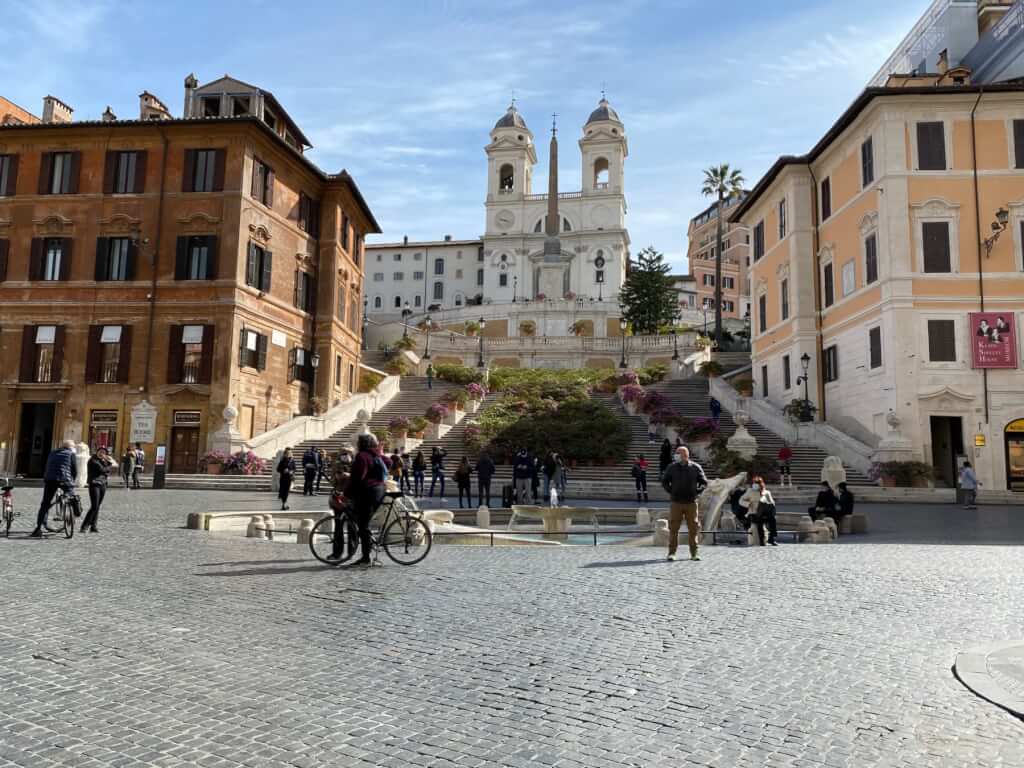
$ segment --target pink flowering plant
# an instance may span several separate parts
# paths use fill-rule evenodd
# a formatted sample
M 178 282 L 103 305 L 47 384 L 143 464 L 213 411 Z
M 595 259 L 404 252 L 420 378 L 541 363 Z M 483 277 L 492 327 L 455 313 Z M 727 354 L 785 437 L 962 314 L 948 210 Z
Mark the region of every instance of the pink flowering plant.
M 638 384 L 639 378 L 635 371 L 626 371 L 618 376 L 618 384 L 621 386 L 629 384 Z
M 679 413 L 674 408 L 668 407 L 663 407 L 653 411 L 650 415 L 650 424 L 673 425 L 679 417 Z
M 627 384 L 621 388 L 620 392 L 621 398 L 624 403 L 638 403 L 642 401 L 646 394 L 646 390 L 642 387 L 636 384 Z
M 470 399 L 481 400 L 485 396 L 486 392 L 484 388 L 480 383 L 472 382 L 466 386 L 466 392 Z
M 226 472 L 230 474 L 239 474 L 250 475 L 259 474 L 265 471 L 266 467 L 266 462 L 251 451 L 239 451 L 228 458 L 224 464 Z
M 439 402 L 435 402 L 426 409 L 425 417 L 430 423 L 439 424 L 449 415 L 449 408 L 444 404 Z
M 199 460 L 199 470 L 205 472 L 209 464 L 219 464 L 223 465 L 227 463 L 229 456 L 224 452 L 219 450 L 215 450 L 207 453 Z
M 690 422 L 686 431 L 686 440 L 697 440 L 710 438 L 717 434 L 719 430 L 718 424 L 711 417 L 699 417 L 694 419 Z
M 409 431 L 410 423 L 410 418 L 403 416 L 396 416 L 389 421 L 388 428 L 393 434 L 406 433 Z
M 670 403 L 667 397 L 659 392 L 653 391 L 647 391 L 642 400 L 640 407 L 642 412 L 646 414 L 651 414 L 663 408 L 669 407 Z

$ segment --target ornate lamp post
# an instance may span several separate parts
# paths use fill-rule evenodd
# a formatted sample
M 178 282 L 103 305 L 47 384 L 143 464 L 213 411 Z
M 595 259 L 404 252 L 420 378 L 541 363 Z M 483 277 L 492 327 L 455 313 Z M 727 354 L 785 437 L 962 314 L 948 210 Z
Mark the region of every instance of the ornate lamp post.
M 513 279 L 513 297 L 512 302 L 516 304 L 517 298 L 517 294 L 518 276 L 514 274 Z
M 677 338 L 677 331 L 674 327 L 671 332 L 673 340 L 673 346 L 674 350 L 673 355 L 671 359 L 674 361 L 679 361 L 679 356 Z
M 598 301 L 601 302 L 603 301 L 603 293 L 604 271 L 599 269 L 596 276 L 596 281 L 598 285 L 599 292 Z M 603 266 L 603 257 L 601 260 Z
M 812 419 L 811 415 L 808 386 L 809 386 L 809 377 L 808 373 L 811 357 L 805 352 L 800 358 L 803 372 L 803 376 L 798 376 L 796 382 L 798 386 L 802 383 L 804 387 L 804 398 L 800 418 L 801 422 L 810 422 Z
M 620 364 L 620 369 L 627 369 L 626 354 L 626 331 L 628 324 L 625 318 L 620 318 L 619 325 L 622 338 L 622 350 Z
M 748 351 L 752 350 L 752 340 L 751 336 L 752 328 L 752 320 L 749 306 L 748 306 L 744 315 L 745 329 Z
M 479 353 L 478 368 L 482 369 L 485 367 L 484 354 L 484 337 L 483 335 L 486 324 L 485 318 L 481 317 L 479 321 L 479 328 L 480 340 Z
M 429 361 L 431 357 L 429 349 L 429 345 L 432 327 L 432 319 L 429 314 L 425 318 L 426 331 L 425 329 L 426 337 L 426 343 L 423 358 Z
M 313 373 L 312 372 L 311 394 L 310 398 L 311 400 L 316 397 L 316 386 L 317 372 L 320 362 L 320 355 L 314 352 L 310 358 L 310 363 Z M 311 411 L 313 410 L 311 404 Z
M 990 256 L 991 252 L 1002 233 L 1007 229 L 1009 212 L 1006 208 L 1000 208 L 996 213 L 996 220 L 992 222 L 991 227 L 993 234 L 984 240 L 984 244 L 986 251 L 986 257 Z
M 408 301 L 406 301 L 401 313 L 403 321 L 403 339 L 408 337 L 408 318 L 413 314 Z

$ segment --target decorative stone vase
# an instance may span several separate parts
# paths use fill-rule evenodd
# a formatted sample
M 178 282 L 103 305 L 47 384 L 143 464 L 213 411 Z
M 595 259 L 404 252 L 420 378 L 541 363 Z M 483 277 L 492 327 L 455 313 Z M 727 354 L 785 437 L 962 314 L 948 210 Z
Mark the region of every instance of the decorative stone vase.
M 475 414 L 479 409 L 481 402 L 481 400 L 471 399 L 466 402 L 466 412 L 471 414 Z
M 462 418 L 465 413 L 456 407 L 451 407 L 443 422 L 445 425 L 456 425 Z
M 440 438 L 442 434 L 441 428 L 441 424 L 436 424 L 431 421 L 425 431 L 426 439 L 433 440 L 441 439 Z
M 223 472 L 223 464 L 219 462 L 208 462 L 206 466 L 206 474 L 211 475 L 221 475 Z

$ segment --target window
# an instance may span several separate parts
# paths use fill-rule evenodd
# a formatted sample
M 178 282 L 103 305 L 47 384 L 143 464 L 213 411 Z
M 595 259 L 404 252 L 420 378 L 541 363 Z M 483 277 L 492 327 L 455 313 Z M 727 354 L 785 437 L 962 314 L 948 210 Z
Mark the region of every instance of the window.
M 791 389 L 791 373 L 790 356 L 785 354 L 782 358 L 783 391 L 787 391 Z
M 845 263 L 842 268 L 841 274 L 842 294 L 844 297 L 850 295 L 856 289 L 855 272 L 855 265 L 852 260 Z
M 135 246 L 130 239 L 125 237 L 111 238 L 102 238 L 97 238 L 97 248 L 95 274 L 95 281 L 124 281 L 134 279 Z
M 434 262 L 434 275 L 444 275 L 444 263 L 443 259 L 437 258 Z
M 311 274 L 302 270 L 296 270 L 295 275 L 294 302 L 295 307 L 307 313 L 313 313 L 315 310 L 316 296 L 316 278 Z
M 415 281 L 422 280 L 424 277 L 424 272 L 420 271 L 415 271 L 413 274 L 413 280 L 417 280 Z
M 789 316 L 789 286 L 788 277 L 780 282 L 780 316 L 782 320 L 787 320 Z
M 443 299 L 443 283 L 438 281 L 434 283 L 433 290 L 433 297 L 434 301 Z
M 714 309 L 715 305 L 714 299 L 710 297 L 703 297 L 703 309 Z
M 422 296 L 418 294 L 414 296 L 414 306 L 418 308 L 422 306 Z
M 52 153 L 43 153 L 41 162 L 39 194 L 76 194 L 78 190 L 80 152 L 54 152 Z
M 715 276 L 712 274 L 702 274 L 702 284 L 705 286 L 715 286 Z
M 508 281 L 508 275 L 505 273 L 501 273 L 499 276 L 499 287 L 507 287 Z
M 734 302 L 730 300 L 723 300 L 723 312 L 730 312 L 734 311 L 735 307 Z
M 603 284 L 605 280 L 605 274 L 604 270 L 595 270 L 595 282 L 599 284 Z
M 261 246 L 250 242 L 248 253 L 246 271 L 246 284 L 264 293 L 269 293 L 271 288 L 272 266 L 272 253 Z
M 916 129 L 918 148 L 918 169 L 924 171 L 938 170 L 943 172 L 947 167 L 944 132 L 944 124 L 940 122 L 923 122 L 917 124 Z
M 461 294 L 456 294 L 454 302 L 455 306 L 458 307 L 463 305 L 463 298 Z
M 867 188 L 874 180 L 873 153 L 873 139 L 870 137 L 861 144 L 861 160 L 862 188 Z
M 512 164 L 506 164 L 501 166 L 499 173 L 499 191 L 505 193 L 511 192 L 514 188 L 514 170 Z
M 779 226 L 778 224 L 779 239 L 781 240 L 786 237 L 787 225 L 787 211 L 786 200 L 782 199 L 778 205 L 778 210 Z
M 267 206 L 272 207 L 273 203 L 274 173 L 272 169 L 262 161 L 254 158 L 253 165 L 251 192 L 252 197 Z
M 1015 166 L 1018 170 L 1024 168 L 1024 120 L 1013 120 L 1014 149 L 1015 157 Z M 2 195 L 3 185 L 0 178 L 0 195 Z M 0 172 L 2 172 L 2 166 L 0 166 Z M 1 164 L 3 159 L 0 159 Z
M 831 182 L 830 178 L 824 178 L 821 183 L 821 201 L 822 221 L 827 220 L 832 214 L 831 186 Z
M 762 398 L 768 398 L 768 365 L 762 365 L 761 370 Z
M 0 197 L 7 197 L 14 196 L 16 191 L 16 184 L 18 165 L 18 155 L 6 155 L 0 154 Z
M 209 383 L 209 378 L 203 376 L 203 360 L 205 327 L 199 325 L 181 326 L 181 347 L 182 361 L 180 383 Z
M 869 369 L 876 369 L 882 367 L 881 332 L 880 327 L 874 327 L 869 330 Z
M 52 383 L 60 381 L 63 361 L 63 350 L 64 330 L 63 326 L 46 325 L 48 326 L 25 326 L 23 330 L 22 355 L 19 381 L 26 383 Z
M 462 279 L 463 277 L 463 270 L 461 269 L 457 269 L 455 275 L 456 279 Z
M 354 364 L 350 363 L 349 366 L 349 391 L 351 392 L 355 391 L 356 383 L 356 369 Z
M 240 343 L 240 368 L 253 368 L 257 370 L 265 370 L 267 353 L 267 336 L 248 329 L 242 329 Z
M 177 250 L 175 274 L 175 280 L 207 280 L 216 278 L 216 263 L 217 237 L 213 235 L 199 235 L 197 236 L 182 236 L 177 238 Z
M 7 239 L 0 239 L 0 282 L 7 280 L 7 273 L 10 241 Z
M 955 343 L 955 320 L 927 320 L 929 356 L 930 362 L 957 362 Z
M 339 285 L 337 291 L 337 303 L 336 314 L 339 321 L 344 323 L 346 318 L 346 290 L 344 285 Z
M 866 238 L 865 243 L 865 283 L 870 284 L 876 282 L 878 278 L 877 243 L 877 236 L 873 233 Z
M 38 279 L 42 281 L 58 281 L 66 279 L 67 273 L 65 240 L 61 238 L 48 238 L 43 241 L 44 247 L 42 266 L 42 272 Z
M 951 264 L 949 228 L 949 222 L 922 222 L 923 255 L 924 259 L 923 267 L 925 273 L 951 273 Z
M 116 383 L 118 379 L 118 371 L 120 362 L 121 342 L 121 334 L 122 328 L 118 326 L 107 326 L 102 328 L 100 343 L 101 354 L 100 359 L 100 373 L 98 381 L 102 383 Z
M 760 295 L 758 300 L 759 322 L 759 327 L 762 334 L 767 330 L 767 296 L 764 294 Z
M 198 150 L 186 150 L 185 155 L 183 179 L 183 192 L 219 192 L 223 190 L 225 150 L 212 149 L 200 149 Z
M 394 308 L 399 309 L 401 309 L 402 305 L 402 300 L 401 296 L 396 295 L 394 298 Z
M 221 98 L 218 94 L 213 96 L 205 96 L 201 98 L 201 113 L 203 117 L 217 117 L 220 113 L 220 102 Z
M 403 281 L 404 279 L 404 273 L 402 272 L 394 272 L 393 275 L 393 280 L 398 281 Z
M 479 287 L 484 285 L 484 269 L 478 269 L 476 273 L 476 283 Z
M 319 201 L 312 199 L 304 193 L 300 193 L 299 206 L 299 215 L 298 224 L 301 229 L 312 237 L 319 238 L 320 234 L 320 205 Z
M 401 262 L 402 258 L 402 254 L 400 253 L 396 253 L 398 254 L 394 254 L 393 259 L 396 262 Z
M 334 383 L 335 387 L 339 388 L 342 386 L 343 368 L 342 369 L 343 363 L 341 355 L 336 354 Z
M 824 272 L 823 281 L 824 303 L 825 307 L 830 307 L 834 302 L 834 286 L 833 265 L 831 263 L 824 265 L 823 272 Z
M 824 381 L 827 383 L 837 381 L 839 377 L 839 370 L 838 349 L 836 345 L 824 349 Z
M 349 237 L 350 223 L 347 214 L 343 214 L 342 221 L 342 229 L 341 233 L 342 247 L 346 252 L 349 248 Z
M 484 262 L 484 250 L 481 245 L 477 250 L 477 260 L 480 264 Z
M 735 288 L 735 280 L 733 277 L 723 276 L 722 281 L 722 285 L 724 289 L 731 289 Z
M 291 382 L 297 381 L 311 384 L 313 376 L 313 368 L 311 364 L 311 352 L 301 347 L 294 347 L 289 351 L 288 381 Z
M 143 192 L 146 172 L 146 151 L 113 151 L 107 153 L 104 180 L 104 194 L 133 194 Z
M 383 282 L 386 275 L 382 272 L 377 272 L 373 274 L 373 278 L 374 282 Z
M 765 252 L 764 227 L 764 222 L 760 221 L 754 228 L 753 233 L 753 258 L 755 262 L 764 256 Z
M 374 308 L 377 309 L 382 309 L 382 297 L 378 296 L 374 298 Z

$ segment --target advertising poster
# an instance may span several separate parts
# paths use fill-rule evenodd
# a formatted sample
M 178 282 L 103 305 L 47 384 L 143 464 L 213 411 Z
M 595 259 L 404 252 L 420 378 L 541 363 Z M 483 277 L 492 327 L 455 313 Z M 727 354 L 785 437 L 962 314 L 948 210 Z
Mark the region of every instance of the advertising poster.
M 1014 312 L 983 312 L 970 313 L 970 325 L 972 357 L 972 364 L 974 369 L 1016 369 L 1018 365 L 1017 359 L 1018 343 Z

